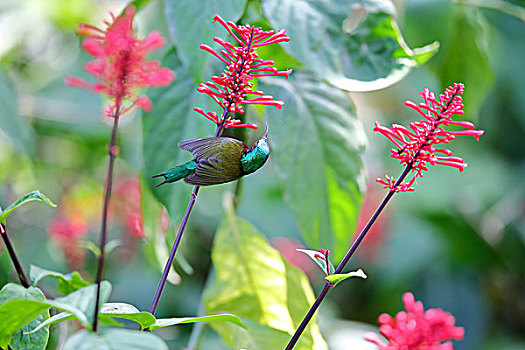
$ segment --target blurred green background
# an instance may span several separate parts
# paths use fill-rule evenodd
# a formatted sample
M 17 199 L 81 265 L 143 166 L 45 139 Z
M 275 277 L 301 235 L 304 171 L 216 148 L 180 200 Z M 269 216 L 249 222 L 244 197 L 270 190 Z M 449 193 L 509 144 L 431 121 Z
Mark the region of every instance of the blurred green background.
M 405 100 L 420 101 L 417 93 L 426 87 L 438 94 L 455 82 L 465 83 L 465 116 L 486 132 L 479 141 L 460 137 L 449 147 L 470 165 L 461 175 L 451 168 L 433 168 L 417 183 L 415 192 L 396 195 L 350 264 L 352 269 L 364 268 L 369 279 L 346 282 L 336 288 L 322 306 L 319 320 L 322 333 L 332 349 L 346 349 L 362 328 L 375 329 L 377 316 L 384 311 L 393 314 L 401 309 L 401 293 L 411 290 L 426 307 L 438 307 L 451 312 L 466 330 L 465 340 L 455 343 L 455 349 L 525 349 L 525 146 L 525 90 L 522 86 L 525 79 L 525 2 L 496 0 L 410 0 L 394 2 L 399 26 L 409 47 L 419 47 L 438 41 L 441 48 L 429 62 L 414 69 L 401 81 L 380 91 L 349 93 L 369 142 L 362 156 L 368 186 L 359 217 L 360 225 L 372 214 L 385 192 L 373 179 L 387 174 L 395 176 L 403 170 L 389 158 L 389 143 L 372 132 L 374 122 L 407 124 L 418 116 L 403 106 Z M 106 149 L 111 125 L 103 120 L 101 97 L 64 85 L 65 75 L 87 76 L 81 70 L 88 57 L 80 51 L 75 29 L 79 22 L 100 24 L 110 10 L 117 14 L 126 3 L 121 1 L 57 0 L 0 0 L 0 205 L 5 206 L 26 192 L 37 188 L 48 195 L 60 207 L 26 206 L 11 216 L 8 230 L 25 266 L 32 264 L 59 271 L 77 270 L 92 281 L 97 266 L 89 242 L 98 242 L 102 185 L 107 164 Z M 143 147 L 143 119 L 139 114 L 123 117 L 119 135 L 120 154 L 117 161 L 110 233 L 117 247 L 111 253 L 105 275 L 113 284 L 112 300 L 126 301 L 144 310 L 149 308 L 174 230 L 181 216 L 178 208 L 168 208 L 172 219 L 156 200 L 144 175 L 151 174 Z M 181 254 L 156 314 L 167 317 L 197 315 L 202 309 L 199 298 L 210 273 L 210 253 L 213 236 L 222 215 L 222 191 L 235 189 L 235 184 L 202 189 L 183 242 Z M 244 181 L 238 215 L 253 223 L 286 258 L 307 271 L 316 292 L 324 283 L 315 266 L 293 249 L 307 245 L 292 211 L 286 206 L 275 161 L 271 159 L 268 165 Z M 140 8 L 135 25 L 142 37 L 153 28 L 161 31 L 166 38 L 174 35 L 165 14 L 171 7 L 160 0 L 134 2 Z M 162 330 L 159 334 L 176 350 L 186 345 L 192 336 L 191 325 Z M 0 284 L 15 280 L 11 263 L 4 250 L 0 250 Z M 206 328 L 203 349 L 220 349 L 218 336 Z M 202 15 L 211 22 L 214 10 L 221 14 L 225 4 L 209 2 L 217 7 Z M 295 67 L 301 64 L 287 56 L 291 61 L 278 61 L 279 67 Z M 275 95 L 286 102 L 278 117 L 286 123 L 287 98 Z M 48 348 L 56 348 L 60 338 L 57 330 Z M 341 256 L 347 248 L 337 246 L 335 255 Z M 185 207 L 188 196 L 184 197 L 176 206 Z M 167 49 L 152 56 L 162 59 Z M 244 20 L 256 15 L 247 11 Z M 188 44 L 177 43 L 179 50 Z M 258 10 L 257 1 L 249 2 Z

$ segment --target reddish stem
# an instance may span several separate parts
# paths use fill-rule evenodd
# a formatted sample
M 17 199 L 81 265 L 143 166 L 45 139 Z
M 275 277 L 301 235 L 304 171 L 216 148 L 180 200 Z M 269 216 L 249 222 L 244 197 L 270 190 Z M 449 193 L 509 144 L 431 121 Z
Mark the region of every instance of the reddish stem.
M 11 243 L 6 230 L 5 226 L 0 222 L 0 234 L 3 239 L 8 252 L 16 271 L 22 285 L 27 289 L 30 285 L 29 281 L 17 256 Z
M 116 140 L 117 136 L 118 122 L 120 115 L 120 104 L 117 104 L 113 118 L 114 120 L 109 148 L 108 152 L 109 156 L 109 161 L 108 170 L 105 183 L 103 197 L 102 220 L 101 226 L 100 253 L 98 259 L 98 263 L 96 281 L 97 286 L 95 308 L 94 312 L 93 325 L 92 327 L 94 332 L 97 332 L 98 326 L 98 318 L 100 298 L 100 291 L 105 259 L 105 247 L 107 239 L 107 224 L 109 204 L 112 188 L 114 163 L 118 152 L 117 151 Z

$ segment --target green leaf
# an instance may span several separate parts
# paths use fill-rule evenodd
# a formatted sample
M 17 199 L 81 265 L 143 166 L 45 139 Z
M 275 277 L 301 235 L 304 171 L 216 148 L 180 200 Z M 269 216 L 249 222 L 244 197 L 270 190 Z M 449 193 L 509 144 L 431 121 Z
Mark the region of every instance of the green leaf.
M 235 22 L 242 16 L 247 0 L 231 0 L 227 1 L 217 0 L 200 0 L 188 1 L 166 0 L 166 11 L 172 39 L 179 50 L 179 55 L 182 62 L 189 71 L 195 82 L 200 83 L 203 79 L 204 73 L 206 66 L 211 59 L 217 59 L 210 54 L 199 48 L 200 44 L 205 44 L 214 48 L 219 46 L 212 40 L 216 36 L 222 38 L 226 41 L 232 41 L 233 39 L 219 22 L 212 22 L 216 11 L 225 21 Z
M 327 273 L 327 263 L 325 260 L 318 257 L 321 253 L 319 251 L 302 249 L 295 249 L 298 251 L 304 253 L 310 257 L 321 269 L 325 274 L 332 274 L 335 270 L 333 265 L 328 259 L 328 272 L 330 273 Z
M 45 349 L 49 338 L 49 331 L 46 327 L 32 334 L 26 334 L 27 331 L 38 326 L 49 318 L 49 313 L 47 308 L 40 308 L 37 306 L 30 306 L 28 310 L 20 310 L 21 312 L 15 309 L 10 311 L 3 306 L 10 300 L 23 299 L 39 301 L 44 301 L 45 297 L 39 289 L 34 287 L 25 288 L 16 284 L 9 283 L 0 290 L 0 347 L 5 348 L 9 345 L 13 350 L 34 349 Z
M 0 130 L 4 132 L 17 149 L 24 152 L 30 156 L 34 154 L 34 145 L 33 132 L 25 119 L 19 115 L 17 105 L 17 98 L 13 89 L 8 83 L 4 75 L 0 71 Z
M 84 280 L 79 273 L 75 271 L 68 274 L 64 274 L 57 272 L 43 269 L 35 265 L 31 265 L 29 274 L 33 285 L 37 285 L 43 278 L 47 277 L 51 277 L 58 280 L 58 285 L 57 289 L 62 295 L 67 295 L 84 287 L 85 287 L 91 284 Z
M 156 320 L 154 316 L 148 312 L 143 312 L 139 311 L 136 307 L 130 304 L 122 303 L 106 303 L 101 307 L 100 314 L 101 318 L 117 318 L 130 320 L 135 322 L 139 324 L 141 329 L 144 329 L 156 323 Z
M 53 324 L 70 320 L 75 319 L 75 317 L 69 313 L 65 312 L 62 312 L 52 316 L 45 321 L 41 323 L 36 327 L 31 329 L 27 334 L 31 334 L 38 331 L 42 328 L 47 326 L 51 326 Z
M 163 319 L 157 319 L 154 325 L 150 327 L 150 331 L 151 330 L 172 326 L 180 324 L 184 324 L 200 322 L 212 322 L 216 321 L 229 322 L 245 329 L 247 328 L 239 317 L 235 315 L 231 314 L 218 314 L 216 315 L 211 315 L 196 317 L 169 318 Z
M 18 298 L 7 300 L 0 305 L 0 347 L 7 347 L 13 333 L 18 330 L 34 318 L 52 308 L 69 313 L 75 317 L 83 326 L 89 329 L 91 328 L 95 299 L 96 285 L 90 285 L 74 292 L 66 296 L 52 300 L 36 300 L 33 298 Z M 102 304 L 109 298 L 111 288 L 110 283 L 102 280 L 100 298 Z M 18 287 L 8 287 L 12 289 Z M 24 333 L 29 333 L 25 330 Z
M 191 159 L 191 154 L 186 151 L 179 149 L 177 145 L 180 141 L 201 136 L 211 136 L 215 129 L 214 125 L 193 111 L 193 106 L 200 106 L 205 109 L 207 99 L 196 91 L 197 86 L 186 69 L 182 66 L 175 50 L 171 50 L 161 64 L 170 67 L 175 71 L 176 77 L 175 83 L 167 87 L 163 87 L 152 90 L 150 94 L 154 107 L 151 113 L 144 113 L 142 118 L 143 132 L 143 145 L 145 168 L 145 175 L 148 185 L 153 193 L 167 209 L 170 217 L 180 217 L 185 210 L 192 188 L 184 183 L 168 184 L 158 188 L 153 187 L 159 183 L 159 179 L 151 179 L 152 175 L 158 174 L 178 164 L 186 162 Z M 205 103 L 195 103 L 200 100 Z
M 305 275 L 287 264 L 277 251 L 271 247 L 256 229 L 248 223 L 236 217 L 234 213 L 231 195 L 227 195 L 225 200 L 227 216 L 220 226 L 216 235 L 212 251 L 212 259 L 216 273 L 215 280 L 206 287 L 203 296 L 206 313 L 232 313 L 240 317 L 250 331 L 228 323 L 212 323 L 211 326 L 231 348 L 268 349 L 284 348 L 313 301 L 313 293 Z M 299 341 L 297 349 L 326 349 L 326 345 L 322 339 L 316 323 L 312 321 Z
M 98 334 L 84 330 L 79 331 L 68 338 L 64 346 L 63 350 L 119 350 L 130 349 L 153 350 L 168 350 L 166 343 L 159 337 L 151 333 L 140 331 L 136 331 L 124 329 L 108 328 L 110 329 L 102 329 Z
M 387 87 L 402 79 L 412 68 L 425 62 L 437 52 L 438 44 L 434 43 L 421 48 L 412 50 L 406 45 L 395 20 L 395 9 L 391 1 L 364 0 L 358 1 L 341 1 L 265 0 L 261 3 L 265 14 L 274 28 L 286 29 L 291 41 L 282 46 L 286 51 L 331 84 L 346 91 L 371 91 Z
M 359 269 L 359 270 L 348 273 L 340 274 L 332 274 L 330 275 L 325 277 L 325 279 L 334 285 L 334 286 L 340 282 L 348 278 L 353 277 L 360 277 L 364 279 L 368 278 L 367 277 L 363 270 Z
M 39 201 L 43 203 L 47 204 L 53 207 L 57 206 L 46 196 L 39 191 L 34 191 L 25 195 L 21 198 L 7 207 L 0 215 L 0 222 L 5 225 L 6 223 L 6 218 L 10 215 L 12 211 L 16 209 L 20 206 L 26 203 L 33 201 Z
M 319 81 L 311 74 L 298 70 L 287 80 L 279 79 L 261 79 L 260 88 L 268 95 L 276 96 L 285 101 L 285 114 L 272 108 L 266 109 L 266 117 L 270 125 L 269 136 L 272 149 L 272 158 L 276 165 L 286 205 L 290 208 L 295 216 L 299 228 L 308 246 L 315 247 L 324 247 L 332 251 L 334 261 L 339 261 L 346 252 L 342 249 L 348 245 L 349 236 L 355 229 L 365 181 L 363 168 L 359 153 L 363 151 L 366 143 L 366 137 L 361 122 L 356 118 L 353 105 L 345 93 Z

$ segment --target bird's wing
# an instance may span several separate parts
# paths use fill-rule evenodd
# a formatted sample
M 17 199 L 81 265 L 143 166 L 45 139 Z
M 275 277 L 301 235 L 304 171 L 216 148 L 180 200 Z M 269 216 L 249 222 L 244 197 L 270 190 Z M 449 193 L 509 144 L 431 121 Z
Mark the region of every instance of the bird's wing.
M 179 148 L 186 150 L 192 153 L 196 162 L 213 156 L 222 149 L 223 146 L 228 145 L 228 149 L 240 149 L 241 153 L 243 149 L 247 149 L 246 143 L 232 138 L 226 137 L 210 137 L 208 138 L 197 138 L 180 142 L 178 144 Z
M 185 183 L 202 186 L 218 184 L 234 181 L 243 175 L 242 166 L 240 160 L 243 152 L 247 147 L 243 142 L 230 138 L 222 137 L 216 138 L 203 138 L 186 141 L 179 143 L 179 147 L 192 152 L 198 164 L 193 174 L 184 178 Z

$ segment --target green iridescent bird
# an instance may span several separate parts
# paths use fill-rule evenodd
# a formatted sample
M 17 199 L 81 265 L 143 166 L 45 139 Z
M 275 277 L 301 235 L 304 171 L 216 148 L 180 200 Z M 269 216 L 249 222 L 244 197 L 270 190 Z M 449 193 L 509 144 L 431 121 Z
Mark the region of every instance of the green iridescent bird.
M 221 137 L 199 138 L 189 140 L 178 143 L 179 147 L 192 153 L 194 158 L 188 162 L 170 169 L 153 177 L 164 177 L 165 181 L 155 186 L 156 187 L 182 179 L 189 184 L 201 186 L 220 184 L 236 180 L 261 168 L 268 159 L 270 152 L 267 136 L 267 127 L 264 136 L 259 140 L 250 149 L 244 142 L 228 137 Z

